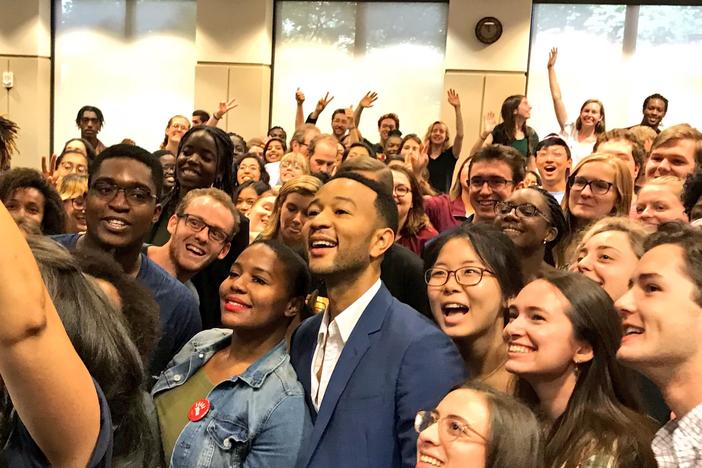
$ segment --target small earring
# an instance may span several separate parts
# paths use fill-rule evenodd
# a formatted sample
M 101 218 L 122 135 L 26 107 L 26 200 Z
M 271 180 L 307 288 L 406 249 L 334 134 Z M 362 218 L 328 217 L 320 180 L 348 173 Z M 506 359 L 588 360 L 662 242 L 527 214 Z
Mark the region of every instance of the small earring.
M 574 360 L 574 372 L 577 378 L 579 376 L 580 370 L 579 368 L 580 362 L 577 358 L 575 359 Z

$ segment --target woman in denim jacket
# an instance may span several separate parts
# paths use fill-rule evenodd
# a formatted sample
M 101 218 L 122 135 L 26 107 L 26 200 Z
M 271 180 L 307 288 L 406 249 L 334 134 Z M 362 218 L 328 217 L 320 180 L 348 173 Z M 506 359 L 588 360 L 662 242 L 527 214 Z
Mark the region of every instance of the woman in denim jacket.
M 247 467 L 288 468 L 294 466 L 303 438 L 310 427 L 309 415 L 305 407 L 304 392 L 290 363 L 284 338 L 289 324 L 302 308 L 311 278 L 305 262 L 289 248 L 276 241 L 258 241 L 246 248 L 232 265 L 229 276 L 219 288 L 223 329 L 206 330 L 195 336 L 173 359 L 152 390 L 158 415 L 165 463 L 173 467 Z

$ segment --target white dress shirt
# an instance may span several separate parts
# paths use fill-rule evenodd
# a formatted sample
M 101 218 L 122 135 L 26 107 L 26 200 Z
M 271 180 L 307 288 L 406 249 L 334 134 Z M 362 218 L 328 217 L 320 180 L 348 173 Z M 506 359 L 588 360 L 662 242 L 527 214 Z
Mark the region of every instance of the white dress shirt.
M 311 372 L 311 398 L 316 411 L 319 411 L 325 393 L 335 367 L 346 343 L 359 319 L 368 305 L 379 290 L 381 285 L 381 281 L 379 278 L 372 286 L 355 301 L 344 310 L 337 315 L 335 319 L 330 322 L 329 308 L 325 311 L 319 331 L 317 343 L 312 361 Z M 317 375 L 321 371 L 319 380 Z
M 660 468 L 694 468 L 702 466 L 702 403 L 679 419 L 672 420 L 665 424 L 656 434 L 652 443 L 652 448 Z

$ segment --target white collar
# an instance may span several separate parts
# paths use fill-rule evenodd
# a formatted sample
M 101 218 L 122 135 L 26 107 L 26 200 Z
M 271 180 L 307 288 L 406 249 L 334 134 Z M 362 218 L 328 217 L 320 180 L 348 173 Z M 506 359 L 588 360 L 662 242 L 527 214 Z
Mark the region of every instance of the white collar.
M 339 331 L 340 336 L 345 345 L 354 328 L 368 305 L 379 290 L 381 285 L 381 281 L 379 277 L 374 284 L 357 299 L 345 309 L 338 314 L 334 320 Z M 328 306 L 323 317 L 322 323 L 320 327 L 318 335 L 325 335 L 329 326 L 330 314 Z

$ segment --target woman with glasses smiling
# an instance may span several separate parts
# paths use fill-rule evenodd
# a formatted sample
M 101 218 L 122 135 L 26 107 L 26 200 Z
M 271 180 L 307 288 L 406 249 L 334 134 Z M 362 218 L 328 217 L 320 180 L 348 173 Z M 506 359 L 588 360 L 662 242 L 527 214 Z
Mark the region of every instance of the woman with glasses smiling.
M 507 349 L 502 337 L 503 329 L 505 325 L 507 302 L 518 293 L 523 283 L 521 274 L 519 258 L 511 240 L 494 225 L 485 223 L 462 225 L 439 236 L 427 250 L 425 257 L 425 280 L 432 314 L 439 327 L 455 342 L 472 376 L 492 387 L 505 392 L 511 392 L 513 380 L 504 367 L 507 357 Z
M 417 468 L 441 466 L 445 468 L 502 468 L 507 467 L 540 468 L 544 465 L 541 443 L 541 430 L 534 414 L 523 404 L 515 399 L 484 384 L 474 381 L 466 383 L 448 393 L 439 404 L 436 409 L 418 412 L 415 422 L 415 428 L 419 434 L 417 445 Z
M 190 121 L 184 115 L 175 115 L 169 119 L 165 132 L 164 139 L 160 146 L 160 150 L 168 150 L 173 154 L 177 154 L 180 142 L 182 137 L 191 127 Z
M 558 203 L 552 195 L 543 189 L 536 187 L 529 187 L 513 192 L 507 200 L 496 204 L 496 224 L 514 243 L 522 262 L 522 273 L 526 281 L 533 279 L 541 272 L 551 270 L 556 266 L 554 251 L 561 239 L 567 236 L 568 230 L 564 216 Z
M 591 224 L 607 216 L 628 216 L 633 195 L 633 182 L 631 172 L 623 161 L 611 155 L 596 153 L 583 159 L 576 165 L 569 178 L 562 204 L 571 235 L 562 245 L 565 249 L 564 258 L 571 258 L 575 245 L 574 239 Z
M 64 210 L 66 214 L 66 224 L 65 233 L 77 233 L 86 231 L 87 228 L 85 210 L 86 206 L 86 196 L 88 189 L 88 179 L 87 175 L 71 174 L 64 178 L 59 189 L 59 194 L 63 203 Z
M 415 175 L 400 162 L 390 164 L 393 180 L 393 197 L 398 207 L 399 221 L 396 242 L 421 257 L 425 242 L 439 234 L 437 230 L 432 226 L 424 210 L 424 202 L 421 191 L 420 185 Z

